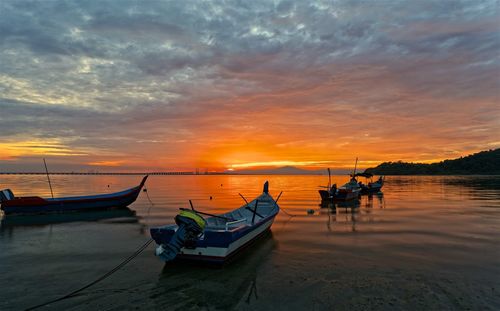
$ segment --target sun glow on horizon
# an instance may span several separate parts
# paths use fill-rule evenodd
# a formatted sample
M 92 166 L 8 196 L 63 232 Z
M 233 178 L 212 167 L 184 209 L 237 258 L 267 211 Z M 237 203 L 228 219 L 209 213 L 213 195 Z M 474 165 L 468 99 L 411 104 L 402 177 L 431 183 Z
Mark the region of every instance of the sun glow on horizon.
M 254 162 L 234 164 L 230 166 L 233 170 L 236 169 L 249 168 L 272 167 L 295 166 L 300 167 L 323 166 L 328 164 L 332 164 L 332 161 L 269 161 L 265 162 Z
M 103 161 L 98 161 L 88 162 L 87 165 L 94 166 L 115 167 L 119 167 L 124 165 L 125 163 L 126 165 L 126 161 L 122 160 L 105 160 Z

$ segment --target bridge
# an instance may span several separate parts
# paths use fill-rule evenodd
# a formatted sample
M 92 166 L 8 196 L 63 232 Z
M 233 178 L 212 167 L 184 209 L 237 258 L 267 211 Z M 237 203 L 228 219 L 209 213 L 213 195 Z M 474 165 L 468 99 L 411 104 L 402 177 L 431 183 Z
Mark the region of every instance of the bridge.
M 49 172 L 49 175 L 197 175 L 193 172 L 187 171 L 182 171 L 178 172 Z M 46 172 L 0 172 L 0 175 L 46 175 Z

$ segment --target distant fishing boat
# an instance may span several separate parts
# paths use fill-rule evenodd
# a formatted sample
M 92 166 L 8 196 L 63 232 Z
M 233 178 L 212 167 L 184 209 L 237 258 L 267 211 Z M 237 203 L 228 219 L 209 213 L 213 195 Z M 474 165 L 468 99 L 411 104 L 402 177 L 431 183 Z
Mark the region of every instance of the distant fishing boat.
M 361 194 L 369 194 L 373 193 L 380 192 L 384 184 L 385 180 L 384 176 L 380 176 L 379 179 L 374 182 L 373 179 L 373 174 L 369 173 L 359 173 L 354 175 L 356 176 L 354 177 L 365 177 L 367 181 L 369 179 L 371 180 L 365 184 L 358 182 L 358 184 L 361 188 Z
M 148 176 L 146 175 L 138 186 L 129 189 L 114 193 L 85 196 L 66 197 L 58 198 L 42 198 L 37 196 L 21 197 L 16 197 L 10 189 L 0 190 L 0 209 L 7 215 L 17 214 L 26 215 L 36 214 L 57 213 L 83 211 L 90 211 L 125 208 L 136 200 Z
M 352 200 L 358 198 L 361 192 L 361 188 L 358 183 L 355 177 L 358 159 L 357 157 L 353 173 L 351 174 L 351 178 L 349 182 L 337 188 L 336 184 L 331 185 L 330 169 L 328 167 L 329 181 L 327 188 L 329 190 L 319 190 L 319 193 L 323 202 L 334 201 L 347 201 Z
M 230 212 L 220 215 L 213 215 L 196 211 L 182 208 L 180 213 L 175 217 L 176 224 L 153 228 L 150 229 L 151 236 L 158 245 L 155 253 L 164 261 L 170 261 L 176 259 L 194 260 L 218 263 L 223 263 L 268 231 L 280 209 L 277 203 L 268 192 L 268 182 L 265 182 L 262 194 L 250 202 Z M 205 219 L 202 214 L 212 216 Z
M 358 183 L 356 179 L 352 177 L 349 182 L 345 184 L 337 189 L 336 194 L 334 198 L 335 201 L 347 201 L 351 200 L 356 199 L 358 198 L 361 192 L 361 188 Z

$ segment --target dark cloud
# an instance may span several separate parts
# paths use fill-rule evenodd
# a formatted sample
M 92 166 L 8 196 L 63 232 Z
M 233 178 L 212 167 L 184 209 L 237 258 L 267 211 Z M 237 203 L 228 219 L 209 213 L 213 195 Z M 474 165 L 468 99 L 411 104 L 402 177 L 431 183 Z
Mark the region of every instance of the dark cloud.
M 387 2 L 357 1 L 246 1 L 223 2 L 177 1 L 1 1 L 0 6 L 0 129 L 7 136 L 26 140 L 30 137 L 63 139 L 72 148 L 93 148 L 118 153 L 137 153 L 144 147 L 130 148 L 137 141 L 174 142 L 191 140 L 194 145 L 220 141 L 220 136 L 242 139 L 253 136 L 259 129 L 243 131 L 240 124 L 246 124 L 256 117 L 283 139 L 291 128 L 331 142 L 345 136 L 337 133 L 356 126 L 355 118 L 366 112 L 381 120 L 390 120 L 392 127 L 367 126 L 367 130 L 379 137 L 393 135 L 415 139 L 413 126 L 425 123 L 437 134 L 428 133 L 418 138 L 433 141 L 434 136 L 445 137 L 451 141 L 456 124 L 464 126 L 463 134 L 456 134 L 463 146 L 495 143 L 492 132 L 499 130 L 498 118 L 500 47 L 498 5 L 496 1 L 393 1 Z M 289 141 L 304 141 L 310 137 L 299 135 Z M 466 130 L 470 127 L 481 130 L 469 135 Z M 332 124 L 332 129 L 326 137 L 322 132 Z M 443 140 L 432 147 L 438 151 Z

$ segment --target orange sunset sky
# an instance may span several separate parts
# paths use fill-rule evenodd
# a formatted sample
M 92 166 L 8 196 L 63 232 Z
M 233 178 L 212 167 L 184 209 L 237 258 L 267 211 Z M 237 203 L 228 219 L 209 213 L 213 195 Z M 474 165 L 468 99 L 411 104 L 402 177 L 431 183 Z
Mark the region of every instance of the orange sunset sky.
M 304 168 L 351 168 L 357 156 L 363 169 L 385 161 L 431 162 L 500 147 L 500 21 L 497 1 L 263 1 L 235 2 L 85 1 L 79 2 L 47 1 L 25 2 L 5 0 L 0 5 L 0 171 L 42 171 L 45 157 L 52 170 L 136 171 L 141 170 L 221 170 L 292 165 Z

